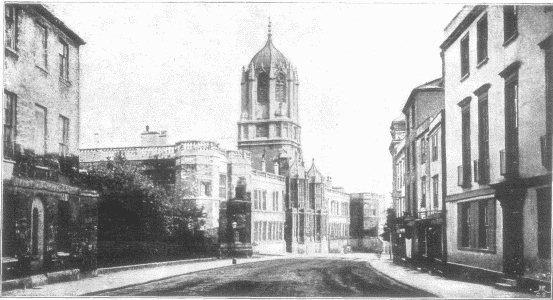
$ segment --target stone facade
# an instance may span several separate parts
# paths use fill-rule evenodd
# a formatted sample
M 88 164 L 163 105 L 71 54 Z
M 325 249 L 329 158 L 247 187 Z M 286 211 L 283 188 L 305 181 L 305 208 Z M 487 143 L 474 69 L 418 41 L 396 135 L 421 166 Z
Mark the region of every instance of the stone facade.
M 447 137 L 447 240 L 448 262 L 452 267 L 482 269 L 492 273 L 515 277 L 551 280 L 542 276 L 550 272 L 551 216 L 551 116 L 553 65 L 552 56 L 553 12 L 548 6 L 493 6 L 478 5 L 465 7 L 451 22 L 445 30 L 445 41 L 441 45 L 445 70 L 445 102 Z
M 402 209 L 396 213 L 401 220 L 398 225 L 393 237 L 396 247 L 396 255 L 440 265 L 444 258 L 444 230 L 442 230 L 444 221 L 443 188 L 443 137 L 445 133 L 442 127 L 444 100 L 443 79 L 436 79 L 419 86 L 412 90 L 402 110 L 405 117 L 405 137 L 401 140 L 401 123 L 392 123 L 392 132 L 396 135 L 390 146 L 390 150 L 396 160 L 394 193 L 397 200 L 403 199 L 403 203 L 396 203 L 396 208 Z M 398 146 L 403 147 L 403 155 Z M 401 180 L 403 187 L 397 182 Z M 403 176 L 399 173 L 403 171 Z
M 89 267 L 93 267 L 96 248 L 96 230 L 97 222 L 96 205 L 98 194 L 82 190 L 72 184 L 74 178 L 78 176 L 79 118 L 80 84 L 79 49 L 85 42 L 44 6 L 37 4 L 5 4 L 4 104 L 3 191 L 3 205 L 2 250 L 4 274 L 9 273 L 11 263 L 16 261 L 21 270 L 26 268 L 25 263 L 30 264 L 30 271 L 49 270 L 61 267 L 61 262 L 68 263 L 69 258 L 80 257 L 87 252 Z

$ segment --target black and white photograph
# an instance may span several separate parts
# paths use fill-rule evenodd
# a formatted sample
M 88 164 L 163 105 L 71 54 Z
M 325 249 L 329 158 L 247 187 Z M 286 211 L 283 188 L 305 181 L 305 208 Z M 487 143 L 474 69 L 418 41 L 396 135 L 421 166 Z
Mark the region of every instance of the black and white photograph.
M 4 2 L 4 31 L 1 229 L 2 297 L 282 298 L 409 298 L 506 299 L 551 298 L 553 87 L 553 3 L 490 3 L 232 2 Z

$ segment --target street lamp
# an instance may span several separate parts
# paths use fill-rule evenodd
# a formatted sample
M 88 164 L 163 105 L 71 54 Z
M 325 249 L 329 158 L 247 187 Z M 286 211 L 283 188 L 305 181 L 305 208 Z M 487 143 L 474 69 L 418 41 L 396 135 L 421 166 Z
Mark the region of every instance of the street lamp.
M 232 223 L 232 237 L 233 242 L 232 245 L 233 250 L 232 253 L 233 253 L 232 264 L 236 264 L 237 263 L 236 258 L 236 242 L 237 238 L 236 231 L 237 223 L 238 222 L 234 221 Z

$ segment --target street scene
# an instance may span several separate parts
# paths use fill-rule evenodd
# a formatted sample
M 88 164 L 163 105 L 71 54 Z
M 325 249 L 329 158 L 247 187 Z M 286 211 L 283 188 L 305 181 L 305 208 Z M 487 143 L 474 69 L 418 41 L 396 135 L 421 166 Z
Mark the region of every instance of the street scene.
M 4 3 L 4 70 L 2 196 L 2 296 L 169 297 L 318 297 L 515 298 L 551 297 L 551 212 L 553 116 L 553 5 L 509 5 L 292 3 Z

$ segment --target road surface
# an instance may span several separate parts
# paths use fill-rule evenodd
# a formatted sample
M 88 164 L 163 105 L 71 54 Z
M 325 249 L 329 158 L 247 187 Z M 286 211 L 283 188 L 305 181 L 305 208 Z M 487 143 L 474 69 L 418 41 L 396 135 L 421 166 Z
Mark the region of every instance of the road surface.
M 431 294 L 400 283 L 372 269 L 365 260 L 358 258 L 291 258 L 234 265 L 226 267 L 175 276 L 167 278 L 129 286 L 86 294 L 92 296 L 197 296 L 226 297 L 436 297 Z

